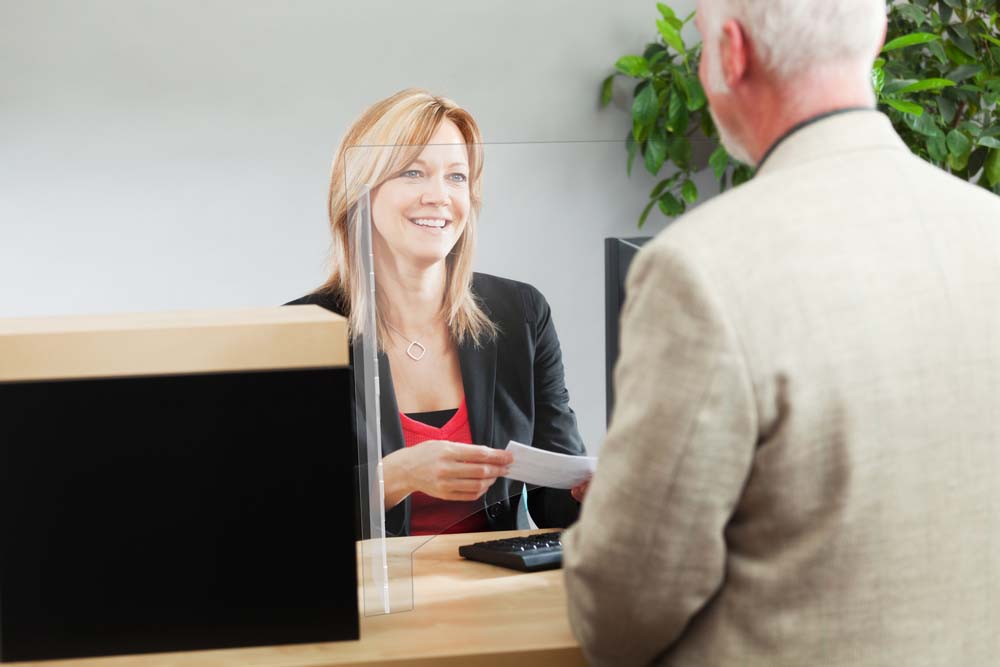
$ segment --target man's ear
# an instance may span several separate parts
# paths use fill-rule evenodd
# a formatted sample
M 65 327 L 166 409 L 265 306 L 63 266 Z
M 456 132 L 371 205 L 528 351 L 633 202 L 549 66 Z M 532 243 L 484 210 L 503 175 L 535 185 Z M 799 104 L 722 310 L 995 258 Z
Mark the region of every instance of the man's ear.
M 888 26 L 886 17 L 883 17 L 882 22 L 882 26 L 881 37 L 878 42 L 873 58 L 878 58 L 885 43 L 887 32 Z
M 720 42 L 720 56 L 722 69 L 725 81 L 729 88 L 733 89 L 746 75 L 749 61 L 749 45 L 742 27 L 736 19 L 730 19 L 722 26 Z

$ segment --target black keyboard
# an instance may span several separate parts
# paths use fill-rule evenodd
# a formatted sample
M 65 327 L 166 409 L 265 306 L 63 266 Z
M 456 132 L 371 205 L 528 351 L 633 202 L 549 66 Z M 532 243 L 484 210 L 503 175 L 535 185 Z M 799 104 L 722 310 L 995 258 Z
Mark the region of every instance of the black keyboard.
M 562 560 L 561 532 L 546 532 L 519 537 L 500 539 L 467 545 L 459 547 L 459 554 L 465 558 L 528 572 L 560 568 Z

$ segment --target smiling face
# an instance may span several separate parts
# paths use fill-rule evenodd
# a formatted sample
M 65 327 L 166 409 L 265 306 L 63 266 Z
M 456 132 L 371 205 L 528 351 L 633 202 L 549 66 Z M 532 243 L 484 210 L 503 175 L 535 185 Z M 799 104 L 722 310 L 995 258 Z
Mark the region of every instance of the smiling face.
M 426 267 L 445 260 L 461 236 L 468 221 L 471 204 L 469 182 L 469 165 L 468 150 L 461 132 L 453 122 L 446 119 L 438 127 L 416 159 L 383 183 L 373 192 L 372 215 L 378 241 L 375 247 L 384 246 L 396 259 L 421 267 Z

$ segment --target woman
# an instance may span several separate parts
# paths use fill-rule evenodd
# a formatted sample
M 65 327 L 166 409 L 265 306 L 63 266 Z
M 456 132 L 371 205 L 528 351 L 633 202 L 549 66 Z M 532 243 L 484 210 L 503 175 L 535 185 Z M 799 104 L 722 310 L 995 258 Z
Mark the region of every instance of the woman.
M 334 161 L 328 201 L 334 256 L 332 276 L 318 290 L 292 304 L 316 304 L 348 317 L 353 338 L 364 334 L 368 297 L 355 228 L 359 222 L 356 205 L 366 183 L 371 186 L 372 240 L 377 285 L 376 312 L 380 359 L 383 465 L 387 532 L 395 535 L 513 529 L 522 484 L 503 478 L 513 458 L 503 449 L 511 439 L 560 453 L 582 455 L 584 449 L 566 391 L 559 345 L 545 298 L 531 285 L 471 272 L 483 165 L 480 132 L 472 116 L 452 101 L 410 88 L 377 103 L 364 112 L 344 136 Z M 537 489 L 528 494 L 529 513 L 540 526 L 566 526 L 576 519 L 584 486 L 573 490 Z

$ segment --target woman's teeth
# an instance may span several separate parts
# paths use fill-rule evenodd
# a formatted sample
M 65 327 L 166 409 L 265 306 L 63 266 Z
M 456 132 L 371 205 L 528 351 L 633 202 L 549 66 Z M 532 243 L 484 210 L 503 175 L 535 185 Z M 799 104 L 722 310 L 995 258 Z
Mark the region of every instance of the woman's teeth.
M 443 219 L 423 218 L 413 219 L 412 220 L 415 224 L 426 227 L 438 228 L 442 228 L 446 225 L 447 221 Z

